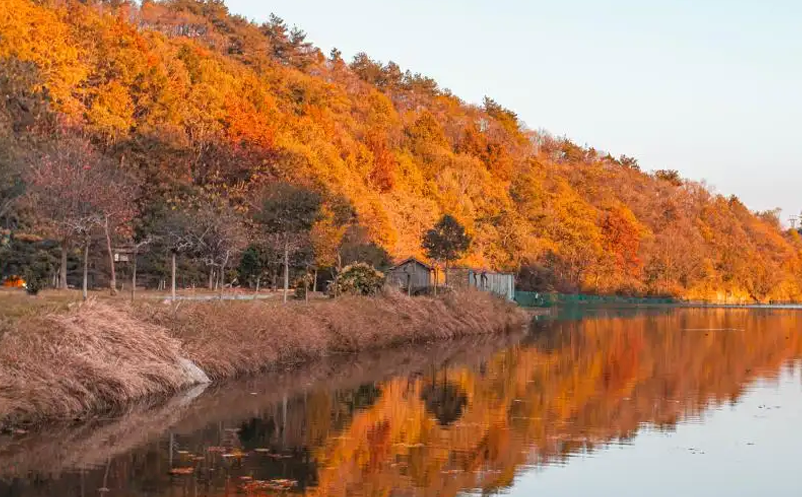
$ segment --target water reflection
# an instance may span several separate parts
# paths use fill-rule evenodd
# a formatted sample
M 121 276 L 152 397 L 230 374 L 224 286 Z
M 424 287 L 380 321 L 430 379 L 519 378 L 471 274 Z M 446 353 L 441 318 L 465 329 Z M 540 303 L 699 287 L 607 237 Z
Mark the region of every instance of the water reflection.
M 64 495 L 211 495 L 296 493 L 313 496 L 380 495 L 455 495 L 465 491 L 492 492 L 512 487 L 517 477 L 533 468 L 570 463 L 573 456 L 593 453 L 612 444 L 630 444 L 643 429 L 672 431 L 681 423 L 702 423 L 705 413 L 739 403 L 754 380 L 774 382 L 802 353 L 801 313 L 776 311 L 701 310 L 624 311 L 600 310 L 580 319 L 575 314 L 556 321 L 534 322 L 528 335 L 411 348 L 312 365 L 306 370 L 221 386 L 190 401 L 177 401 L 155 408 L 147 406 L 110 421 L 98 420 L 90 426 L 53 428 L 48 434 L 6 436 L 0 451 L 0 494 L 25 496 Z

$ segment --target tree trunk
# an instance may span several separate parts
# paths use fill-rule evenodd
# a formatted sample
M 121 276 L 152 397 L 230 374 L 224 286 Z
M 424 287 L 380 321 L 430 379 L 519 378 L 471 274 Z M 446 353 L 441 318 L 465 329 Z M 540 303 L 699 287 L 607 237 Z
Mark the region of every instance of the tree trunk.
M 284 284 L 283 301 L 285 304 L 288 300 L 289 284 L 289 241 L 285 239 L 284 254 Z
M 220 300 L 222 301 L 224 297 L 225 281 L 225 269 L 229 258 L 228 252 L 224 261 L 221 266 L 220 273 Z
M 313 293 L 317 293 L 317 285 L 318 275 L 318 271 L 317 267 L 314 271 L 313 291 Z
M 132 303 L 135 299 L 136 294 L 137 276 L 137 253 L 135 250 L 133 254 L 132 267 L 132 280 L 131 297 Z
M 439 278 L 438 277 L 438 270 L 436 266 L 434 268 L 434 285 L 433 292 L 434 296 L 437 296 L 438 282 Z
M 110 267 L 110 291 L 112 296 L 116 296 L 117 294 L 116 274 L 114 257 L 110 233 L 109 219 L 106 216 L 104 226 L 104 232 L 106 241 L 107 251 L 109 259 Z
M 304 283 L 304 293 L 305 303 L 308 303 L 309 299 L 309 292 L 310 290 L 308 280 L 308 276 L 309 274 L 308 271 L 304 278 L 303 285 Z
M 213 289 L 214 281 L 214 268 L 210 268 L 209 272 L 208 285 L 208 289 L 211 290 Z
M 171 297 L 172 301 L 176 301 L 176 253 L 173 251 L 171 254 Z
M 61 246 L 61 261 L 59 283 L 59 287 L 64 290 L 68 289 L 67 278 L 67 260 L 68 256 L 69 244 L 68 240 L 63 240 Z
M 88 296 L 88 267 L 90 239 L 87 239 L 84 244 L 83 265 L 82 296 L 83 300 L 87 300 Z

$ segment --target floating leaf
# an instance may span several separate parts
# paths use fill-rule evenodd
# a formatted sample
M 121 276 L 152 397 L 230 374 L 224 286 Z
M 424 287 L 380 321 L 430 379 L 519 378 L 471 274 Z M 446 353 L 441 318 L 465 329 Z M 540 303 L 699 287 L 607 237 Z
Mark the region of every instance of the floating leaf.
M 174 475 L 188 475 L 194 473 L 194 468 L 192 467 L 176 467 L 178 468 L 174 468 L 170 469 L 169 474 Z

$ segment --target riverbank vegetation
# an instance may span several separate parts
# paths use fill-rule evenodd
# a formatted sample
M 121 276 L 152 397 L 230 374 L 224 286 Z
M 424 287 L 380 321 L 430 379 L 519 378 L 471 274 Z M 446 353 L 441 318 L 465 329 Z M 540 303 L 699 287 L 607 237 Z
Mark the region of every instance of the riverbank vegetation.
M 238 302 L 184 302 L 171 306 L 141 303 L 135 307 L 93 300 L 65 311 L 30 315 L 9 322 L 5 333 L 0 338 L 0 424 L 38 421 L 47 418 L 69 419 L 122 406 L 133 400 L 173 392 L 200 381 L 196 371 L 186 363 L 189 359 L 214 381 L 296 364 L 334 354 L 475 335 L 501 333 L 524 326 L 525 314 L 515 306 L 488 294 L 477 292 L 454 293 L 440 298 L 410 298 L 391 291 L 380 297 L 346 297 L 307 304 L 282 305 L 256 301 Z
M 382 266 L 391 259 L 425 255 L 421 239 L 445 214 L 462 224 L 472 244 L 456 263 L 516 272 L 523 290 L 670 296 L 700 300 L 786 301 L 802 299 L 802 243 L 798 231 L 783 229 L 776 212 L 753 213 L 737 197 L 722 195 L 671 170 L 645 171 L 632 157 L 616 156 L 527 128 L 514 112 L 488 97 L 480 104 L 465 103 L 431 78 L 358 54 L 349 63 L 336 48 L 326 55 L 277 15 L 261 25 L 230 14 L 222 2 L 195 0 L 144 1 L 4 0 L 0 5 L 0 219 L 3 275 L 19 274 L 38 286 L 107 285 L 116 292 L 119 269 L 129 280 L 132 259 L 140 258 L 140 284 L 164 289 L 176 267 L 178 286 L 275 285 L 317 274 L 323 285 L 340 267 L 356 261 Z

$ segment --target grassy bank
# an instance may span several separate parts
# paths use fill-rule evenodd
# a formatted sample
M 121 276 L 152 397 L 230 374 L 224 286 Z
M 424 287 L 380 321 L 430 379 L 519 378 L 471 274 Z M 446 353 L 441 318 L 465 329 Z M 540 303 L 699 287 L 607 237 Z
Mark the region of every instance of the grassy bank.
M 35 422 L 50 418 L 75 419 L 99 411 L 112 409 L 141 398 L 175 392 L 197 381 L 186 367 L 184 357 L 196 363 L 213 381 L 295 364 L 333 354 L 506 331 L 524 324 L 524 314 L 516 307 L 486 294 L 467 292 L 439 298 L 410 298 L 394 293 L 377 298 L 345 298 L 306 305 L 298 304 L 285 306 L 261 302 L 186 302 L 173 306 L 151 303 L 132 306 L 95 301 L 66 310 L 29 314 L 7 320 L 0 341 L 0 426 Z

